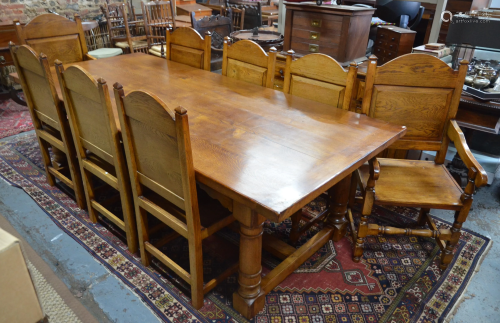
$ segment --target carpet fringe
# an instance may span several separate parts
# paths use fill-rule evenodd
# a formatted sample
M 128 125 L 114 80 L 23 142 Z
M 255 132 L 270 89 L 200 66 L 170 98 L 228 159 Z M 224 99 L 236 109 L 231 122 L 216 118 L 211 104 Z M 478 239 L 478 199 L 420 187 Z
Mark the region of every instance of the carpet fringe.
M 450 323 L 450 322 L 456 314 L 460 306 L 465 300 L 466 292 L 474 277 L 479 271 L 482 264 L 482 263 L 486 257 L 490 250 L 493 244 L 493 240 L 490 240 L 485 250 L 481 256 L 474 269 L 473 268 L 473 273 L 470 278 L 462 293 L 457 301 L 446 317 L 444 318 L 443 323 Z

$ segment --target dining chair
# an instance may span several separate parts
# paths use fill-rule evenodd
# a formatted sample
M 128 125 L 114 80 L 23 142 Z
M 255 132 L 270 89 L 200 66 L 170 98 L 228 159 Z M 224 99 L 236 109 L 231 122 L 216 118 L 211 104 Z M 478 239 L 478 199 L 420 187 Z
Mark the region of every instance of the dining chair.
M 166 32 L 171 28 L 176 29 L 175 14 L 173 3 L 173 1 L 152 1 L 148 2 L 141 2 L 142 10 L 144 18 L 145 29 L 146 33 L 149 50 L 149 53 L 156 56 L 165 57 L 161 51 L 164 46 L 160 46 L 166 43 Z
M 289 50 L 286 57 L 286 61 L 283 92 L 319 102 L 328 104 L 340 109 L 349 110 L 350 103 L 353 95 L 353 91 L 357 76 L 357 65 L 354 61 L 346 71 L 336 60 L 329 56 L 324 54 L 316 53 L 306 55 L 294 61 L 294 50 Z
M 349 109 L 354 92 L 357 76 L 357 64 L 353 62 L 346 71 L 336 60 L 329 56 L 324 54 L 316 53 L 306 55 L 294 61 L 294 50 L 289 50 L 286 57 L 286 61 L 283 92 L 311 100 L 331 105 L 336 108 L 347 110 Z M 296 244 L 301 235 L 316 223 L 327 217 L 331 209 L 327 208 L 320 212 L 313 218 L 308 220 L 300 227 L 300 222 L 305 220 L 301 209 L 291 216 L 292 226 L 289 237 L 290 241 L 294 244 Z M 329 196 L 326 192 L 325 197 L 329 201 Z
M 232 22 L 232 29 L 235 31 L 244 29 L 245 9 L 244 7 L 240 8 L 232 7 L 234 8 L 228 7 L 223 7 L 224 13 L 225 11 L 225 16 L 230 18 Z
M 468 62 L 464 60 L 460 62 L 459 70 L 455 71 L 438 58 L 423 54 L 408 54 L 397 58 L 377 68 L 377 58 L 372 55 L 369 60 L 365 89 L 362 106 L 362 112 L 373 118 L 404 126 L 407 130 L 406 135 L 391 146 L 392 149 L 437 151 L 435 161 L 382 158 L 375 157 L 353 173 L 349 203 L 351 207 L 356 203 L 362 203 L 362 214 L 357 231 L 350 210 L 348 214 L 355 243 L 353 257 L 354 261 L 359 262 L 363 254 L 363 247 L 366 236 L 386 234 L 400 234 L 435 238 L 442 252 L 440 268 L 444 270 L 452 260 L 454 249 L 460 238 L 462 225 L 466 221 L 473 199 L 475 188 L 487 184 L 487 174 L 471 153 L 460 128 L 454 119 L 456 115 L 467 70 Z M 426 223 L 430 228 L 400 228 L 369 223 L 369 218 L 373 205 L 383 205 L 421 208 L 416 225 L 424 227 Z M 450 140 L 454 143 L 460 157 L 468 169 L 468 183 L 463 191 L 446 168 L 444 163 Z M 430 209 L 442 209 L 455 211 L 454 223 L 450 229 L 437 225 L 430 215 Z M 356 198 L 356 187 L 360 188 L 362 197 Z
M 260 45 L 250 40 L 242 40 L 238 41 L 233 44 L 228 44 L 231 42 L 229 37 L 225 37 L 223 51 L 222 75 L 241 80 L 254 84 L 270 88 L 274 88 L 274 72 L 275 68 L 277 51 L 275 47 L 271 47 L 269 53 L 265 52 Z
M 63 102 L 59 100 L 51 74 L 47 55 L 43 54 L 38 55 L 32 48 L 26 45 L 16 46 L 11 41 L 9 47 L 21 84 L 33 123 L 39 144 L 48 184 L 55 187 L 56 178 L 74 191 L 77 204 L 82 210 L 86 208 L 85 196 L 74 144 L 69 124 Z M 54 154 L 58 154 L 52 162 L 49 147 Z
M 195 12 L 191 12 L 191 21 L 193 29 L 194 29 L 202 35 L 210 31 L 211 37 L 211 71 L 220 70 L 222 67 L 223 47 L 224 37 L 230 36 L 232 29 L 232 20 L 228 17 L 218 15 L 206 16 L 200 19 L 196 19 Z
M 129 52 L 129 53 L 140 52 L 148 53 L 148 47 L 147 36 L 144 30 L 144 20 L 136 20 L 136 18 L 133 7 L 128 3 L 119 2 L 119 3 L 104 4 L 102 10 L 105 15 L 108 26 L 110 41 L 113 45 Z
M 65 63 L 70 63 L 96 59 L 89 55 L 81 20 L 78 14 L 74 14 L 74 21 L 68 19 L 59 15 L 50 13 L 37 16 L 24 26 L 15 18 L 14 23 L 18 39 L 21 45 L 29 45 L 35 52 L 45 54 L 48 59 L 49 66 L 52 66 L 55 60 L 58 59 Z
M 125 96 L 122 86 L 117 83 L 113 86 L 118 110 L 136 210 L 142 264 L 150 266 L 152 255 L 191 285 L 191 294 L 193 306 L 197 309 L 203 307 L 203 296 L 238 269 L 238 263 L 233 265 L 218 277 L 203 285 L 203 269 L 202 240 L 235 221 L 232 214 L 217 201 L 210 198 L 201 199 L 195 179 L 187 110 L 178 106 L 173 113 L 156 95 L 141 91 L 133 91 Z M 160 250 L 161 246 L 180 236 L 187 238 L 189 249 L 189 272 L 185 270 Z M 150 239 L 150 231 L 148 223 L 148 213 L 171 228 L 174 231 L 154 243 Z
M 190 27 L 181 27 L 173 31 L 171 30 L 167 32 L 166 57 L 169 60 L 188 65 L 193 67 L 210 71 L 211 53 L 211 36 L 210 31 L 206 33 L 204 38 L 195 30 Z
M 64 103 L 70 124 L 72 136 L 75 143 L 80 169 L 82 175 L 90 220 L 96 224 L 98 220 L 98 213 L 125 232 L 129 251 L 134 254 L 137 250 L 137 229 L 134 214 L 134 209 L 128 172 L 120 136 L 112 109 L 108 88 L 106 81 L 100 78 L 96 81 L 89 73 L 79 66 L 71 66 L 65 69 L 60 61 L 56 61 L 55 66 L 64 99 Z M 110 210 L 115 206 L 116 197 L 119 197 L 123 216 L 123 220 Z M 118 195 L 114 195 L 103 201 L 103 196 L 109 195 L 109 187 L 117 191 Z
M 256 27 L 262 27 L 262 3 L 257 1 L 238 1 L 238 3 L 231 3 L 227 2 L 226 5 L 227 8 L 243 10 L 241 9 L 245 9 L 245 14 L 244 21 L 242 29 L 252 29 Z

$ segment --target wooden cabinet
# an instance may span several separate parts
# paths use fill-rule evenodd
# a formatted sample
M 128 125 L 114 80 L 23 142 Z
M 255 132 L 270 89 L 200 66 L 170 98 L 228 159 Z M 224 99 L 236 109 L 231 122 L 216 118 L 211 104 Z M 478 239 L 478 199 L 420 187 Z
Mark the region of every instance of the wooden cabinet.
M 395 58 L 412 52 L 413 44 L 416 36 L 416 32 L 411 30 L 401 28 L 393 26 L 379 26 L 377 29 L 377 34 L 373 53 L 378 59 L 378 65 L 381 65 Z
M 341 63 L 348 63 L 354 60 L 365 56 L 370 28 L 371 18 L 376 9 L 337 5 L 325 5 L 317 6 L 316 4 L 300 3 L 286 3 L 286 11 L 284 49 L 286 51 L 292 48 L 298 55 L 303 55 L 311 53 L 323 53 L 331 56 Z

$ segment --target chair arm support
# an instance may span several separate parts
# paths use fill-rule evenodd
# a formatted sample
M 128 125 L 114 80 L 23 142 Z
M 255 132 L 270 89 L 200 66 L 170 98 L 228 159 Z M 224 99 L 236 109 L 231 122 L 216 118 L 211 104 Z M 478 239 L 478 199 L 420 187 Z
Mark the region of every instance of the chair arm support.
M 96 60 L 98 59 L 92 56 L 87 53 L 86 55 L 85 53 L 85 60 Z
M 369 168 L 370 176 L 368 180 L 367 186 L 367 190 L 368 188 L 373 189 L 375 186 L 375 182 L 378 180 L 380 172 L 380 164 L 376 157 L 375 157 L 369 160 Z
M 459 126 L 455 120 L 450 120 L 450 125 L 449 125 L 447 134 L 449 138 L 454 144 L 460 157 L 469 170 L 474 167 L 477 171 L 475 181 L 475 186 L 480 187 L 486 185 L 488 177 L 484 169 L 475 158 L 471 152 L 467 144 L 463 133 Z

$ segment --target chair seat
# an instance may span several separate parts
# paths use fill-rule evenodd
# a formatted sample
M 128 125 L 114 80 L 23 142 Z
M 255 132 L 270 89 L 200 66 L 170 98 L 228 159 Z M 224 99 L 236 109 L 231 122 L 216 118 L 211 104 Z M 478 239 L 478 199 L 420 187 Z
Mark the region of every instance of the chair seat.
M 161 45 L 154 45 L 156 46 L 152 46 L 149 50 L 149 54 L 155 55 L 156 56 L 161 57 Z M 164 55 L 166 55 L 166 46 L 164 45 L 163 47 Z
M 123 54 L 123 50 L 120 48 L 101 48 L 88 52 L 88 54 L 98 59 L 112 57 L 117 56 Z
M 380 168 L 380 174 L 375 186 L 375 204 L 430 208 L 459 210 L 463 205 L 460 199 L 463 192 L 461 188 L 453 178 L 444 165 L 438 165 L 431 161 L 421 161 L 397 159 L 391 159 L 379 158 Z M 359 168 L 359 172 L 364 190 L 369 177 L 369 166 L 366 164 Z
M 146 47 L 148 46 L 147 41 L 133 41 L 132 43 L 134 48 L 141 48 Z M 120 48 L 129 48 L 129 46 L 128 42 L 118 42 L 114 45 Z

